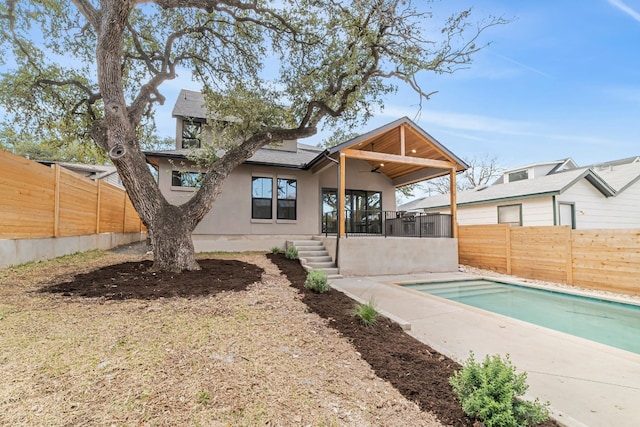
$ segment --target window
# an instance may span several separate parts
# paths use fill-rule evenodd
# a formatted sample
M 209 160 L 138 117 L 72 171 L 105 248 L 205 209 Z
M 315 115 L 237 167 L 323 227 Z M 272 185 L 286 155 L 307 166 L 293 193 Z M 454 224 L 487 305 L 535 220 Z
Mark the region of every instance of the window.
M 529 170 L 526 169 L 517 171 L 508 174 L 508 181 L 511 182 L 515 182 L 520 180 L 524 180 L 528 179 L 528 171 Z
M 201 148 L 201 139 L 202 123 L 199 121 L 195 121 L 192 119 L 187 120 L 183 120 L 182 125 L 182 148 Z
M 198 172 L 192 172 L 172 171 L 172 187 L 183 187 L 200 188 L 203 177 L 204 179 L 205 174 Z
M 297 181 L 294 179 L 285 179 L 277 178 L 277 219 L 296 220 L 297 200 Z
M 498 224 L 508 224 L 516 226 L 522 226 L 522 205 L 518 204 L 516 205 L 512 205 L 498 206 Z
M 272 219 L 272 204 L 273 182 L 273 178 L 259 177 L 252 177 L 252 219 Z

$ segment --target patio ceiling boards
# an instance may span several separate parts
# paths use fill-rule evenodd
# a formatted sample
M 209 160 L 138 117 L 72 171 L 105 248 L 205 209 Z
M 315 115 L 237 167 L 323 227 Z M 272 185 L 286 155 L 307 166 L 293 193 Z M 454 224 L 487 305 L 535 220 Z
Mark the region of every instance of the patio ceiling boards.
M 392 181 L 393 185 L 397 187 L 450 174 L 454 167 L 457 173 L 466 170 L 468 165 L 452 153 L 426 132 L 409 119 L 405 117 L 388 124 L 333 147 L 329 149 L 327 154 L 337 160 L 339 156 L 363 160 L 369 163 L 372 168 L 388 176 Z M 312 168 L 316 170 L 325 166 L 324 162 L 320 162 Z

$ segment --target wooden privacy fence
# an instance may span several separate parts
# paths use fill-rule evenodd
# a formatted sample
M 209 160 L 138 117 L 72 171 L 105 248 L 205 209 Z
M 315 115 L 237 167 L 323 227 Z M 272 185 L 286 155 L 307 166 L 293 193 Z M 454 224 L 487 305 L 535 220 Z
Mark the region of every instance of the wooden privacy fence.
M 144 227 L 126 192 L 110 184 L 100 181 L 96 182 L 78 175 L 57 165 L 51 168 L 4 151 L 0 149 L 0 239 L 11 239 L 60 237 L 96 234 L 105 232 L 128 233 L 144 231 Z
M 574 230 L 567 226 L 529 227 L 513 227 L 504 224 L 487 225 L 459 226 L 459 261 L 463 264 L 532 279 L 560 282 L 589 288 L 629 294 L 640 294 L 640 229 L 620 229 Z

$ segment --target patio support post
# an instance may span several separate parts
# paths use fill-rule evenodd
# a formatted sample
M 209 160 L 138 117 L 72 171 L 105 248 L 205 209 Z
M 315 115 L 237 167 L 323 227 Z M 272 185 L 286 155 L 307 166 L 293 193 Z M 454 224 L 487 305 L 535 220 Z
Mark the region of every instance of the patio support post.
M 345 185 L 346 167 L 346 157 L 344 153 L 340 152 L 339 161 L 339 176 L 340 178 L 338 184 L 338 211 L 337 234 L 337 238 L 339 239 L 345 236 L 345 209 L 344 204 L 346 193 Z
M 455 164 L 450 171 L 450 199 L 452 227 L 452 237 L 457 239 L 458 235 L 457 212 L 457 204 L 456 200 L 457 196 L 456 192 L 457 188 L 456 177 L 457 168 Z

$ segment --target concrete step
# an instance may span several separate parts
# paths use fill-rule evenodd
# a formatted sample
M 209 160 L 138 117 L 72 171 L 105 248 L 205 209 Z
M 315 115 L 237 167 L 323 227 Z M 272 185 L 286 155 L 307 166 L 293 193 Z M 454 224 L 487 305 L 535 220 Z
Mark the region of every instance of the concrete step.
M 325 256 L 306 256 L 305 259 L 307 263 L 322 262 L 333 262 L 332 258 L 328 255 L 323 255 Z
M 331 261 L 325 262 L 309 262 L 308 259 L 305 265 L 313 269 L 334 268 L 335 268 L 335 264 Z
M 329 256 L 328 252 L 325 250 L 319 250 L 317 251 L 298 251 L 298 256 L 299 258 L 316 257 L 325 257 Z
M 326 252 L 324 246 L 295 246 L 298 252 L 298 253 L 303 252 Z
M 343 277 L 339 274 L 338 268 L 334 267 L 313 268 L 308 266 L 309 265 L 303 265 L 303 268 L 307 271 L 321 271 L 325 273 L 328 277 L 329 278 L 338 278 L 337 276 Z
M 299 259 L 301 264 L 306 271 L 317 270 L 324 272 L 327 275 L 328 279 L 333 279 L 342 278 L 339 271 L 328 252 L 326 250 L 321 240 L 297 240 L 293 241 L 287 241 L 287 247 L 292 246 L 296 247 Z
M 311 246 L 315 247 L 317 246 L 324 247 L 321 241 L 313 240 L 298 240 L 294 241 L 288 241 L 287 243 L 294 246 L 298 247 L 303 246 Z

